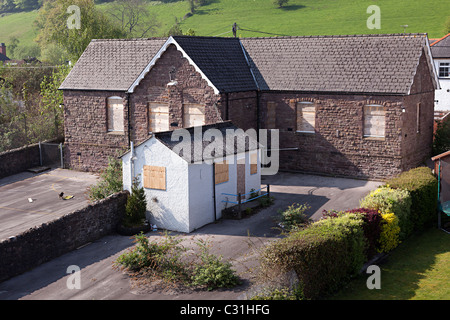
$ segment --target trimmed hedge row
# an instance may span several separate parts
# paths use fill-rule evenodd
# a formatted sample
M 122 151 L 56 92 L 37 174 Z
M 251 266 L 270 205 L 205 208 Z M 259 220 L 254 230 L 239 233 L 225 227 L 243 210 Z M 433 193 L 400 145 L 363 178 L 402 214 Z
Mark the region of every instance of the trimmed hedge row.
M 436 217 L 438 190 L 438 182 L 436 178 L 433 174 L 430 168 L 424 167 L 417 167 L 401 174 L 397 177 L 390 180 L 386 183 L 392 188 L 405 190 L 409 192 L 411 197 L 411 221 L 414 230 L 419 230 Z
M 389 181 L 385 185 L 374 191 L 361 201 L 362 207 L 344 212 L 333 211 L 324 213 L 324 219 L 312 223 L 301 229 L 295 229 L 289 233 L 287 237 L 272 243 L 265 248 L 261 255 L 261 269 L 265 277 L 269 279 L 275 279 L 294 270 L 299 280 L 299 286 L 303 291 L 302 296 L 307 299 L 316 299 L 333 293 L 350 278 L 361 270 L 363 264 L 378 253 L 387 252 L 393 249 L 399 244 L 401 239 L 408 237 L 413 231 L 422 227 L 433 217 L 436 211 L 437 195 L 437 181 L 429 168 L 415 168 Z

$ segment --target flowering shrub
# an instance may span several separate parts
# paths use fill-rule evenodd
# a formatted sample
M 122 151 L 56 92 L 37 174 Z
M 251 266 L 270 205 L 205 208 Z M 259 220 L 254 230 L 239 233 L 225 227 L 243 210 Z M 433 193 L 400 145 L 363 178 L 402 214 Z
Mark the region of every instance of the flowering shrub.
M 382 213 L 382 217 L 381 232 L 379 242 L 378 252 L 388 252 L 398 246 L 400 242 L 399 238 L 400 228 L 398 224 L 398 219 L 396 215 L 388 211 L 386 213 Z
M 408 191 L 400 189 L 392 189 L 388 185 L 377 188 L 360 201 L 360 207 L 369 208 L 379 210 L 383 213 L 393 213 L 397 216 L 400 229 L 400 239 L 404 239 L 412 232 L 413 224 L 410 216 L 411 210 L 411 197 Z

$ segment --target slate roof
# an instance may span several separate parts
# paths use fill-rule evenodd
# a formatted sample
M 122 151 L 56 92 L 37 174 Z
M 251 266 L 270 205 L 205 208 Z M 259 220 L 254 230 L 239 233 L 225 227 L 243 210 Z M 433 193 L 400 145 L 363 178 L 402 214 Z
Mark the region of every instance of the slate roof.
M 450 58 L 450 33 L 448 34 L 442 38 L 432 43 L 430 46 L 433 58 Z
M 256 140 L 251 138 L 240 128 L 237 132 L 237 127 L 229 121 L 196 127 L 192 127 L 183 129 L 188 131 L 191 139 L 186 141 L 180 137 L 178 141 L 172 141 L 172 134 L 180 132 L 180 129 L 164 132 L 154 133 L 155 138 L 162 142 L 163 144 L 176 153 L 185 160 L 191 163 L 206 160 L 208 160 L 222 156 L 223 157 L 246 151 L 254 150 L 258 149 L 258 144 Z M 205 132 L 210 129 L 217 129 L 222 135 L 223 139 L 221 143 L 214 143 L 214 140 L 210 141 L 205 141 L 201 140 L 201 147 L 194 146 L 195 130 L 201 128 L 202 136 L 203 138 Z M 227 146 L 227 130 L 232 130 L 231 132 L 235 134 L 234 143 L 229 143 Z M 218 146 L 222 151 L 221 153 L 217 153 L 213 146 Z M 239 139 L 243 139 L 239 141 L 245 141 L 245 146 L 238 143 Z M 184 152 L 190 149 L 190 154 Z M 209 145 L 210 147 L 205 151 L 205 150 Z
M 257 87 L 247 62 L 240 42 L 238 38 L 199 37 L 175 36 L 173 37 L 186 53 L 220 92 L 232 92 L 257 90 Z
M 166 41 L 166 39 L 158 38 L 150 39 L 98 39 L 92 40 L 75 65 L 60 87 L 60 89 L 102 90 L 127 91 L 131 85 Z
M 388 35 L 317 36 L 301 37 L 247 38 L 226 38 L 173 36 L 173 43 L 180 47 L 210 82 L 220 92 L 246 91 L 259 89 L 264 90 L 299 91 L 342 93 L 408 94 L 422 53 L 429 55 L 426 45 L 427 34 L 394 34 Z M 93 40 L 87 48 L 59 89 L 111 90 L 126 91 L 139 83 L 139 79 L 151 68 L 152 57 L 158 58 L 162 48 L 169 45 L 171 41 L 156 38 L 152 39 L 117 40 Z M 432 71 L 431 56 L 428 60 Z
M 394 93 L 407 94 L 411 86 L 423 48 L 426 46 L 426 34 L 396 34 L 390 35 L 321 36 L 307 37 L 255 38 L 241 39 L 242 43 L 246 50 L 259 85 L 262 90 L 283 90 L 306 91 L 365 93 Z

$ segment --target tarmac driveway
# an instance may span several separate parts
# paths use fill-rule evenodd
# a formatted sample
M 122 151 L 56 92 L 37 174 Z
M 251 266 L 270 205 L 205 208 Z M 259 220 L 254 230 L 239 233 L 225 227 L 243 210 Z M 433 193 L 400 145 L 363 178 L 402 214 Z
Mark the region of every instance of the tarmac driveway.
M 133 245 L 132 238 L 115 235 L 110 235 L 53 260 L 25 273 L 0 284 L 0 299 L 153 299 L 163 299 L 167 300 L 178 299 L 216 300 L 243 299 L 253 283 L 255 274 L 254 269 L 257 265 L 258 249 L 269 241 L 278 238 L 280 233 L 277 227 L 275 219 L 278 209 L 284 209 L 293 203 L 308 203 L 311 207 L 308 213 L 314 220 L 320 218 L 323 210 L 335 209 L 337 210 L 357 208 L 361 198 L 382 183 L 378 182 L 327 177 L 290 173 L 280 173 L 275 176 L 265 177 L 261 183 L 271 185 L 271 193 L 275 198 L 275 204 L 243 220 L 221 220 L 203 227 L 190 234 L 180 234 L 183 239 L 182 244 L 188 247 L 195 247 L 194 243 L 200 239 L 211 242 L 213 253 L 220 254 L 232 262 L 233 266 L 244 281 L 240 286 L 229 290 L 203 291 L 180 291 L 147 286 L 139 287 L 126 275 L 111 266 L 118 256 Z M 67 284 L 68 277 L 67 268 L 71 265 L 77 265 L 81 270 L 81 289 L 68 289 Z M 157 240 L 161 235 L 157 232 L 150 232 L 146 235 Z
M 36 174 L 29 172 L 25 172 L 8 177 L 0 179 L 0 241 L 19 234 L 31 228 L 59 217 L 70 212 L 80 209 L 86 206 L 88 202 L 87 198 L 85 194 L 87 187 L 96 183 L 98 176 L 90 173 L 76 171 L 64 169 L 53 169 L 40 174 Z M 59 195 L 62 191 L 66 195 L 73 195 L 74 197 L 69 200 L 60 200 Z

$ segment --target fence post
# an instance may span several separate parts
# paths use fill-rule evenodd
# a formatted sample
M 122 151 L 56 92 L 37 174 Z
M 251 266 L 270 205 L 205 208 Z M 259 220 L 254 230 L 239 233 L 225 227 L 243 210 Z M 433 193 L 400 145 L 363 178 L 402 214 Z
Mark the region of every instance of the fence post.
M 41 143 L 39 140 L 39 154 L 40 166 L 42 166 L 42 150 Z
M 64 168 L 63 157 L 63 145 L 61 142 L 59 145 L 60 153 L 61 166 L 62 170 Z
M 267 195 L 269 199 L 270 197 L 270 186 L 271 185 L 267 184 Z
M 242 218 L 241 211 L 241 202 L 242 196 L 241 198 L 241 193 L 238 193 L 238 219 L 241 219 Z

